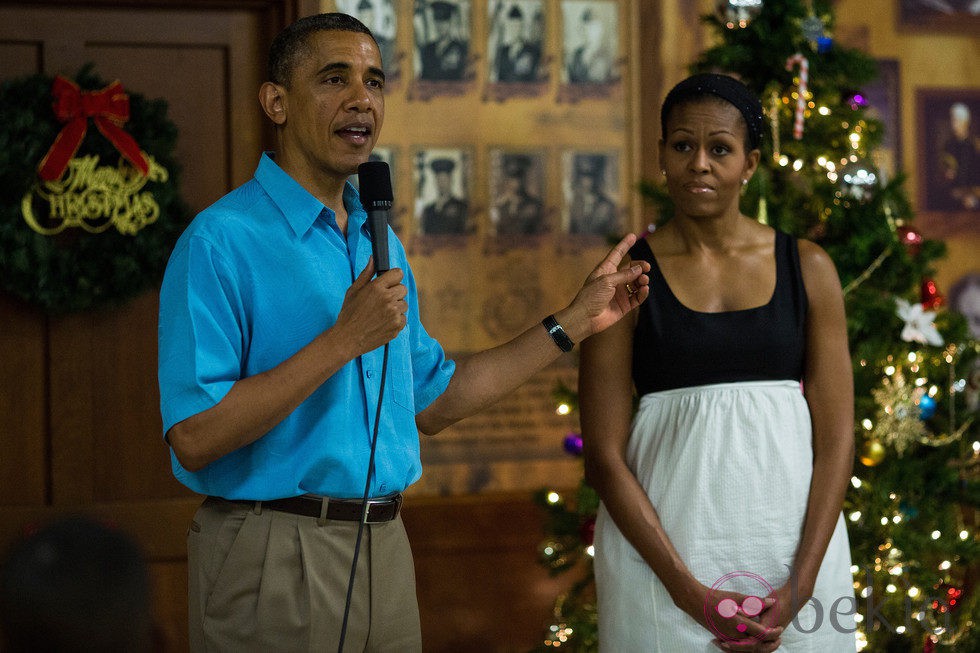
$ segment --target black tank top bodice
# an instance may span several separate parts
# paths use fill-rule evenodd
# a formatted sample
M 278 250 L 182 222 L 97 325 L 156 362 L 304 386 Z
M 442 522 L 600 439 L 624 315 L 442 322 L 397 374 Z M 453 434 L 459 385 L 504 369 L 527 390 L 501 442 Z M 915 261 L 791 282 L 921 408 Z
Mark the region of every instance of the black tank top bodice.
M 641 238 L 630 251 L 631 258 L 646 260 L 651 264 L 650 296 L 639 308 L 638 322 L 634 334 L 632 358 L 632 376 L 639 395 L 665 390 L 728 382 L 802 379 L 807 301 L 800 268 L 797 240 L 776 230 L 775 241 L 776 283 L 771 300 L 763 306 L 741 310 L 712 313 L 694 311 L 685 306 L 676 298 L 663 277 L 647 241 Z

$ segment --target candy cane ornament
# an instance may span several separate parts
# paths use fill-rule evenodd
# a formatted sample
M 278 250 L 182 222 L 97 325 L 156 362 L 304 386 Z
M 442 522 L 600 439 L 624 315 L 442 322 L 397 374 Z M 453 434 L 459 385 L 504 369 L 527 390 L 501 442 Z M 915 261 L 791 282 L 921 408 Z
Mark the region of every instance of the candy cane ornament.
M 798 52 L 788 58 L 786 64 L 786 70 L 791 71 L 795 65 L 799 64 L 799 77 L 798 96 L 794 120 L 793 135 L 796 140 L 802 140 L 803 132 L 804 115 L 806 107 L 806 96 L 808 89 L 808 59 Z

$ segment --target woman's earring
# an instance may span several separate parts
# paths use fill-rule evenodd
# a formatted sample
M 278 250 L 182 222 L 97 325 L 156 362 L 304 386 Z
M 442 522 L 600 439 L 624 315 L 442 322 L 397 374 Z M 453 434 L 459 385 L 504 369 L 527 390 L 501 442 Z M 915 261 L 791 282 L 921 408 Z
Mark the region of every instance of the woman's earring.
M 742 185 L 745 186 L 747 185 L 749 180 L 747 179 L 743 179 L 742 181 Z

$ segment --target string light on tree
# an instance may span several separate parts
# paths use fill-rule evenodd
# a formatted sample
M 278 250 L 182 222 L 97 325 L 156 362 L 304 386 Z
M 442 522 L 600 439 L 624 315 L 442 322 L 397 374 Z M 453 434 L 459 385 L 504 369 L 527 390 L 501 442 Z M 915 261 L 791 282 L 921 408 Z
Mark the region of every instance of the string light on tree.
M 847 93 L 845 96 L 845 102 L 852 110 L 856 111 L 860 108 L 867 107 L 868 103 L 867 99 L 860 91 Z
M 839 172 L 840 187 L 842 196 L 864 202 L 872 198 L 878 185 L 878 174 L 875 167 L 867 160 L 859 159 L 855 161 L 849 161 Z
M 923 242 L 923 235 L 916 229 L 909 225 L 897 225 L 896 230 L 897 234 L 901 243 L 912 256 L 918 255 Z

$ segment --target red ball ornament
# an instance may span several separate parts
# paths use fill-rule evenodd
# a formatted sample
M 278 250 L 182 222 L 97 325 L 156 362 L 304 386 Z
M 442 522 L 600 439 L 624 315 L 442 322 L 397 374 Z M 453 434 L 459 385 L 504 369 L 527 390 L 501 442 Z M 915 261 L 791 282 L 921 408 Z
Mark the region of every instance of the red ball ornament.
M 586 518 L 580 527 L 579 532 L 581 539 L 585 546 L 590 546 L 594 543 L 594 538 L 596 522 L 596 518 L 594 515 Z
M 896 228 L 899 240 L 911 256 L 915 256 L 919 253 L 923 240 L 923 236 L 913 227 L 903 225 Z
M 937 286 L 934 280 L 927 278 L 922 281 L 921 288 L 921 302 L 925 310 L 933 310 L 943 305 L 944 299 Z

